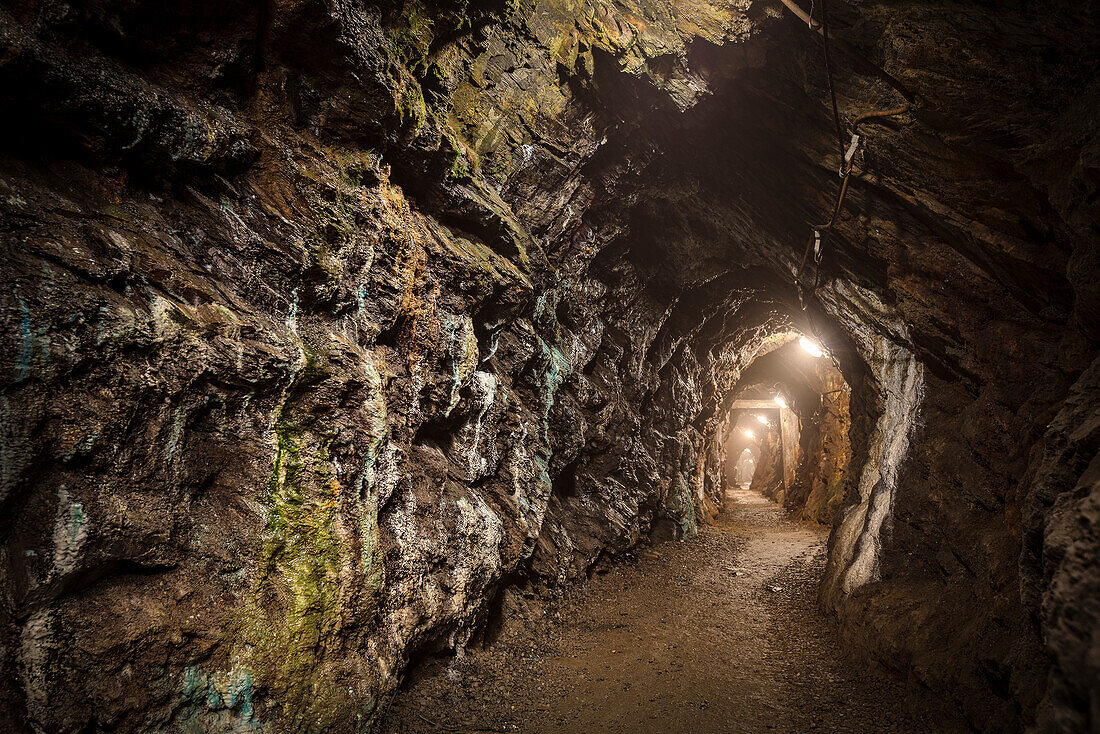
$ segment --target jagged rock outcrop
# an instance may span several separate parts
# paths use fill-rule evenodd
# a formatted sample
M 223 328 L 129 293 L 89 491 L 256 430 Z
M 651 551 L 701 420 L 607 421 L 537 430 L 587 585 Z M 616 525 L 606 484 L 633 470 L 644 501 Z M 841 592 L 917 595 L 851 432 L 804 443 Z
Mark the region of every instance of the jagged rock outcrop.
M 0 9 L 0 95 L 5 107 L 0 164 L 3 257 L 0 446 L 0 724 L 14 731 L 184 730 L 361 731 L 371 728 L 410 661 L 423 652 L 466 645 L 502 588 L 557 589 L 666 524 L 690 534 L 719 490 L 721 406 L 745 369 L 796 329 L 815 334 L 837 358 L 851 391 L 851 463 L 822 596 L 854 647 L 956 700 L 979 730 L 1095 728 L 1096 674 L 1079 652 L 1093 644 L 1096 532 L 1088 495 L 1097 443 L 1084 428 L 1097 404 L 1089 383 L 1100 326 L 1097 300 L 1096 11 L 1087 3 L 991 8 L 915 2 L 834 4 L 832 29 L 867 60 L 834 69 L 842 118 L 896 104 L 897 94 L 869 69 L 882 67 L 919 97 L 912 112 L 869 131 L 846 207 L 802 298 L 791 283 L 809 227 L 833 207 L 838 159 L 818 38 L 776 2 L 368 2 L 156 3 L 19 0 Z

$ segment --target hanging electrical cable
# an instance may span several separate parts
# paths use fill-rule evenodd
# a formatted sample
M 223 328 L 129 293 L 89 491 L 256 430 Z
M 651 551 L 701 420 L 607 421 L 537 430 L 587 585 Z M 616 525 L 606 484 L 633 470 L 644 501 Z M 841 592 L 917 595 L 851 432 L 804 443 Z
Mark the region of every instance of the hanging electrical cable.
M 905 98 L 905 103 L 898 108 L 862 113 L 853 122 L 850 140 L 845 144 L 842 122 L 840 118 L 830 58 L 830 41 L 832 37 L 828 27 L 829 20 L 826 0 L 821 0 L 821 22 L 813 19 L 813 5 L 808 15 L 791 0 L 780 0 L 789 10 L 822 36 L 824 61 L 834 123 L 840 155 L 838 174 L 841 179 L 837 198 L 828 222 L 813 227 L 794 277 L 801 308 L 807 310 L 802 276 L 811 251 L 816 265 L 820 264 L 823 256 L 827 235 L 833 228 L 842 210 L 849 186 L 851 176 L 863 174 L 854 163 L 863 142 L 859 127 L 867 122 L 880 121 L 909 111 L 914 97 L 904 86 L 885 71 L 872 65 L 847 44 L 840 45 L 846 53 L 862 65 L 874 69 L 875 73 Z M 816 291 L 820 283 L 820 266 L 815 271 L 813 284 L 809 289 L 810 296 Z
M 835 89 L 831 67 L 829 49 L 829 40 L 827 4 L 827 0 L 821 0 L 821 20 L 823 51 L 828 87 L 831 100 L 834 123 L 838 142 L 842 157 L 845 153 L 842 126 L 839 115 L 837 99 Z

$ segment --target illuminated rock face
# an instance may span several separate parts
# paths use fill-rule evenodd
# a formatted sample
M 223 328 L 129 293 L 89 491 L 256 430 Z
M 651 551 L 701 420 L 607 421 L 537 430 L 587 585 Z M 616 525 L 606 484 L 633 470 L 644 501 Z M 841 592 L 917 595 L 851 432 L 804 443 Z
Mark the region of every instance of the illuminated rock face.
M 369 729 L 413 656 L 467 643 L 502 588 L 553 591 L 663 527 L 691 534 L 720 493 L 719 408 L 743 371 L 793 329 L 815 334 L 837 358 L 851 388 L 852 462 L 822 592 L 849 645 L 954 698 L 979 730 L 1095 728 L 1097 671 L 1096 341 L 1100 336 L 1095 16 L 1083 2 L 1030 10 L 921 3 L 832 3 L 837 34 L 920 96 L 913 112 L 867 131 L 857 179 L 802 310 L 791 279 L 812 222 L 825 220 L 836 196 L 838 158 L 818 38 L 771 3 L 389 3 L 65 3 L 29 0 L 0 8 L 0 93 L 5 109 L 0 180 L 4 248 L 0 411 L 1 725 L 15 731 L 359 731 Z M 842 118 L 898 104 L 895 92 L 841 55 L 835 65 Z

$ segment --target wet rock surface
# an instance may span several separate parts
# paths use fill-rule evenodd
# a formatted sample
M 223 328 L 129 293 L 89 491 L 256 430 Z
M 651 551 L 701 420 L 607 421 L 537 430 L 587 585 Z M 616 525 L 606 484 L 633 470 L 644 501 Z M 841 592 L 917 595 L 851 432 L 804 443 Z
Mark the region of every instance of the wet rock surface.
M 714 523 L 686 542 L 659 544 L 639 558 L 597 576 L 542 619 L 536 613 L 524 624 L 508 623 L 492 644 L 470 649 L 457 658 L 427 662 L 398 695 L 381 730 L 390 734 L 439 731 L 604 732 L 927 731 L 966 732 L 966 723 L 917 684 L 908 690 L 898 673 L 843 656 L 835 623 L 817 609 L 817 587 L 825 563 L 825 530 L 789 519 L 782 508 L 752 491 L 735 490 Z
M 712 513 L 721 489 L 722 402 L 754 361 L 803 331 L 830 347 L 850 388 L 851 456 L 821 592 L 849 650 L 890 663 L 962 708 L 977 730 L 1095 728 L 1097 673 L 1082 651 L 1094 648 L 1096 521 L 1090 498 L 1097 337 L 1097 9 L 1087 2 L 1004 7 L 915 2 L 831 2 L 833 29 L 863 60 L 837 61 L 835 81 L 842 122 L 913 95 L 912 111 L 869 128 L 845 209 L 799 295 L 792 283 L 810 227 L 834 207 L 839 159 L 819 39 L 776 2 L 392 2 L 158 3 L 14 0 L 0 11 L 0 145 L 0 588 L 0 727 L 16 731 L 363 731 L 373 728 L 411 660 L 465 645 L 510 592 L 552 596 L 652 537 L 689 538 Z

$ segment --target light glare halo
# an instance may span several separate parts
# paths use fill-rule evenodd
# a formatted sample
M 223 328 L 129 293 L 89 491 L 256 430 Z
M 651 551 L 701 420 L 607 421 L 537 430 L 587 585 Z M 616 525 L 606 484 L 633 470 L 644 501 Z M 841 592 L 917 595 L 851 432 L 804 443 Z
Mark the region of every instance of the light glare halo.
M 824 351 L 816 344 L 804 336 L 799 338 L 799 343 L 803 350 L 804 350 L 811 355 L 818 358 L 824 356 Z

